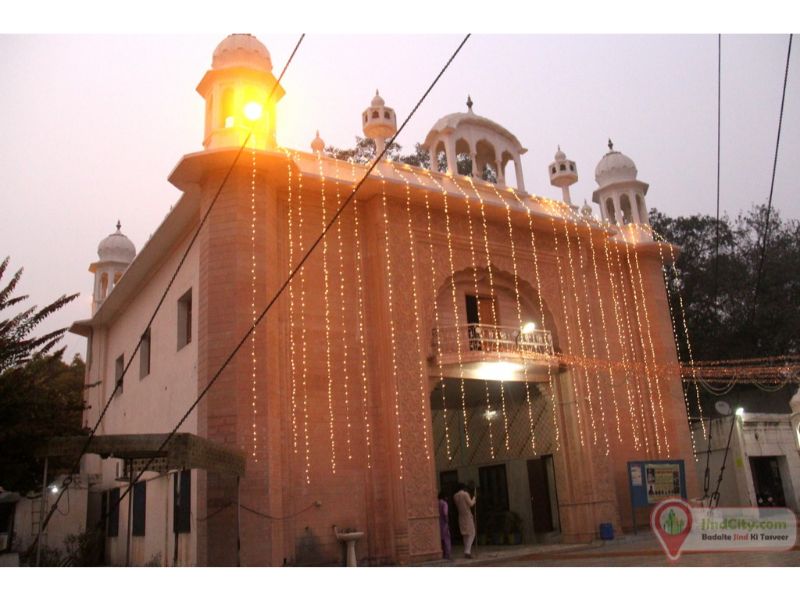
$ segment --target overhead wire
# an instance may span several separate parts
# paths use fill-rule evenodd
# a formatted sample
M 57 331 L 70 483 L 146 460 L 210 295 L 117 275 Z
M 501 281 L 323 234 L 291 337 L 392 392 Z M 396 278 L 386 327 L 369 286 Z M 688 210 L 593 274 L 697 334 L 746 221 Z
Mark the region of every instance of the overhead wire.
M 31 547 L 35 547 L 39 540 L 39 536 L 45 531 L 62 497 L 73 481 L 73 476 L 78 470 L 80 466 L 80 459 L 87 451 L 99 427 L 119 389 L 131 365 L 168 294 L 211 212 L 250 139 L 255 126 L 251 127 L 219 185 L 216 192 L 196 228 L 193 234 L 146 325 L 126 363 L 123 368 L 121 375 L 116 379 L 114 387 L 108 399 L 105 403 L 97 420 L 90 432 L 77 458 L 70 471 L 70 475 L 64 479 L 61 490 L 44 520 L 40 531 L 35 538 Z M 265 104 L 270 101 L 285 74 L 305 36 L 304 32 L 296 43 L 279 76 L 273 85 L 266 99 Z
M 396 132 L 386 144 L 382 152 L 376 156 L 348 197 L 339 207 L 331 219 L 297 264 L 290 272 L 286 279 L 247 330 L 221 365 L 209 380 L 195 400 L 165 438 L 152 457 L 148 460 L 115 502 L 114 506 L 108 508 L 107 512 L 111 512 L 129 493 L 142 476 L 162 452 L 181 426 L 194 410 L 243 346 L 296 275 L 355 196 L 374 169 L 379 163 L 421 105 L 444 74 L 471 36 L 467 34 L 463 39 L 417 102 Z
M 789 39 L 785 69 L 781 102 L 779 114 L 778 128 L 774 154 L 770 188 L 761 247 L 760 257 L 756 275 L 756 280 L 750 319 L 751 324 L 755 319 L 758 298 L 760 290 L 762 275 L 766 252 L 767 243 L 769 235 L 770 219 L 774 188 L 775 177 L 780 144 L 782 125 L 789 69 L 793 34 L 789 34 Z

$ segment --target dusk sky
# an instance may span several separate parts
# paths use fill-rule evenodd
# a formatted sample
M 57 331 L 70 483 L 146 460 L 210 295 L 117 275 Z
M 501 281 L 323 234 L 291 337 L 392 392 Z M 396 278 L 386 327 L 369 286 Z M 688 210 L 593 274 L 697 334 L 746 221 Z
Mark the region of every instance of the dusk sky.
M 210 65 L 212 51 L 228 32 L 207 35 L 0 35 L 0 132 L 0 171 L 3 183 L 0 258 L 11 255 L 11 271 L 26 268 L 20 289 L 40 306 L 63 293 L 82 292 L 82 297 L 47 322 L 47 330 L 90 316 L 92 276 L 88 271 L 99 241 L 113 231 L 117 219 L 139 250 L 180 196 L 166 179 L 183 154 L 202 150 L 204 103 L 194 88 Z M 527 191 L 559 199 L 560 191 L 550 186 L 546 170 L 558 145 L 577 163 L 580 180 L 571 190 L 574 202 L 592 199 L 595 166 L 606 151 L 607 139 L 636 162 L 640 179 L 651 184 L 646 203 L 672 216 L 715 212 L 717 108 L 717 35 L 499 35 L 474 34 L 397 142 L 410 151 L 441 115 L 465 110 L 466 94 L 473 96 L 475 113 L 497 121 L 517 136 L 529 152 L 522 158 Z M 361 132 L 360 116 L 377 89 L 402 121 L 458 43 L 461 35 L 356 35 L 308 34 L 282 82 L 287 94 L 278 106 L 278 144 L 307 151 L 317 128 L 327 144 L 348 147 Z M 768 198 L 788 35 L 722 35 L 722 108 L 721 207 L 731 216 Z M 800 218 L 800 61 L 792 56 L 773 204 L 784 217 Z M 269 48 L 277 77 L 299 35 L 252 32 Z M 83 339 L 69 334 L 67 356 L 85 351 Z

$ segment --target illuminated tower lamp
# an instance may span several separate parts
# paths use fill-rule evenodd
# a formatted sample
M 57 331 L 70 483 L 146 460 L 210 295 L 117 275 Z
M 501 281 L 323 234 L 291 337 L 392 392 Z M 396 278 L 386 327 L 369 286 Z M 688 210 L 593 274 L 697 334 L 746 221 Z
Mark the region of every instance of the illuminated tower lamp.
M 225 38 L 215 49 L 212 60 L 212 67 L 197 86 L 197 90 L 206 102 L 204 148 L 208 150 L 220 148 L 240 147 L 249 134 L 248 146 L 263 150 L 276 148 L 276 115 L 275 106 L 285 93 L 272 73 L 272 63 L 269 51 L 256 37 L 249 34 L 232 34 Z
M 549 171 L 550 181 L 552 185 L 561 189 L 563 202 L 575 210 L 578 209 L 571 202 L 569 187 L 578 181 L 578 175 L 576 165 L 574 161 L 569 160 L 559 146 L 554 158 L 554 162 L 549 165 Z
M 382 153 L 386 144 L 386 139 L 391 138 L 397 131 L 395 110 L 385 105 L 385 102 L 376 89 L 376 94 L 371 103 L 370 107 L 365 110 L 362 114 L 362 125 L 364 134 L 369 138 L 374 140 L 376 148 L 376 156 Z

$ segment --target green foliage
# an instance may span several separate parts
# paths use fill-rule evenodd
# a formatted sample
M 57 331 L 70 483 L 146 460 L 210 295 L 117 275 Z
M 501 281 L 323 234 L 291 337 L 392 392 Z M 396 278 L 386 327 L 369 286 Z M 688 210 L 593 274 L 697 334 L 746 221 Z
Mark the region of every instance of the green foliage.
M 376 148 L 374 140 L 357 136 L 355 147 L 350 149 L 342 149 L 331 146 L 325 148 L 324 153 L 328 156 L 342 160 L 351 161 L 361 164 L 367 164 L 376 157 Z M 420 144 L 416 143 L 414 153 L 406 155 L 402 154 L 402 146 L 392 142 L 388 147 L 385 157 L 395 162 L 400 162 L 429 169 L 430 159 L 428 151 Z
M 755 294 L 757 272 L 766 221 L 766 206 L 756 206 L 732 219 L 726 215 L 721 217 L 719 225 L 719 261 L 715 267 L 715 241 L 716 219 L 710 216 L 669 217 L 655 210 L 650 210 L 650 220 L 654 230 L 682 249 L 676 265 L 679 277 L 669 277 L 669 291 L 674 312 L 679 310 L 678 295 L 682 296 L 695 360 L 750 358 L 800 353 L 800 220 L 785 220 L 773 209 L 770 219 L 769 234 L 759 293 Z M 679 336 L 681 360 L 689 359 L 683 336 Z
M 34 457 L 37 447 L 49 437 L 82 434 L 81 418 L 84 405 L 83 401 L 84 363 L 77 354 L 68 366 L 62 360 L 63 350 L 51 355 L 37 355 L 22 365 L 5 370 L 0 376 L 0 478 L 0 486 L 23 493 L 41 488 L 42 460 Z M 69 463 L 51 459 L 49 464 L 51 476 L 69 467 Z
M 17 314 L 0 320 L 0 374 L 9 368 L 21 365 L 37 353 L 47 353 L 62 339 L 66 329 L 60 329 L 41 336 L 31 336 L 32 331 L 49 316 L 76 298 L 78 294 L 64 295 L 40 310 L 35 306 L 28 308 Z M 23 269 L 19 269 L 5 286 L 0 289 L 0 314 L 26 300 L 28 295 L 14 296 L 14 291 L 21 278 Z M 0 264 L 0 283 L 11 258 L 7 257 Z

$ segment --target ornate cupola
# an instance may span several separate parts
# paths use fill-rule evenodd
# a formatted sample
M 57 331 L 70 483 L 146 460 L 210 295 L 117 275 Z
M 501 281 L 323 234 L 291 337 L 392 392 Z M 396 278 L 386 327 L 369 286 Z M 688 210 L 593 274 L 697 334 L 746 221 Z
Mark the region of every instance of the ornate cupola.
M 598 187 L 593 194 L 592 201 L 599 205 L 602 218 L 608 222 L 616 225 L 649 224 L 645 199 L 649 185 L 637 179 L 638 171 L 636 166 L 632 159 L 618 151 L 614 150 L 613 142 L 609 139 L 608 144 L 609 150 L 598 163 L 595 173 L 595 177 Z
M 391 108 L 385 105 L 385 102 L 377 90 L 375 96 L 371 102 L 370 107 L 363 111 L 362 116 L 362 125 L 365 136 L 374 140 L 376 148 L 376 156 L 383 152 L 385 145 L 387 139 L 392 137 L 397 132 L 396 117 L 395 111 Z
M 212 67 L 197 86 L 197 90 L 206 102 L 204 149 L 212 149 L 241 146 L 249 134 L 248 146 L 264 150 L 276 148 L 276 106 L 285 93 L 273 75 L 271 57 L 266 47 L 252 34 L 232 34 L 225 38 L 215 49 L 212 59 Z
M 118 220 L 116 227 L 116 231 L 105 238 L 99 243 L 97 252 L 99 260 L 90 265 L 89 271 L 93 273 L 95 278 L 92 308 L 92 314 L 94 314 L 122 277 L 123 273 L 136 256 L 136 249 L 130 239 L 121 232 L 121 224 Z
M 452 174 L 458 174 L 459 159 L 469 158 L 471 162 L 471 173 L 461 173 L 486 181 L 493 172 L 497 185 L 506 186 L 505 171 L 508 162 L 514 162 L 516 188 L 524 192 L 524 181 L 520 158 L 527 150 L 512 133 L 497 123 L 474 112 L 472 98 L 467 96 L 467 112 L 452 113 L 439 119 L 430 130 L 423 145 L 429 149 L 431 160 L 431 170 L 439 171 L 440 156 L 443 152 L 448 172 Z
M 563 202 L 572 207 L 569 187 L 578 181 L 578 174 L 575 162 L 568 159 L 559 146 L 553 161 L 548 167 L 551 184 L 562 189 L 562 198 Z

